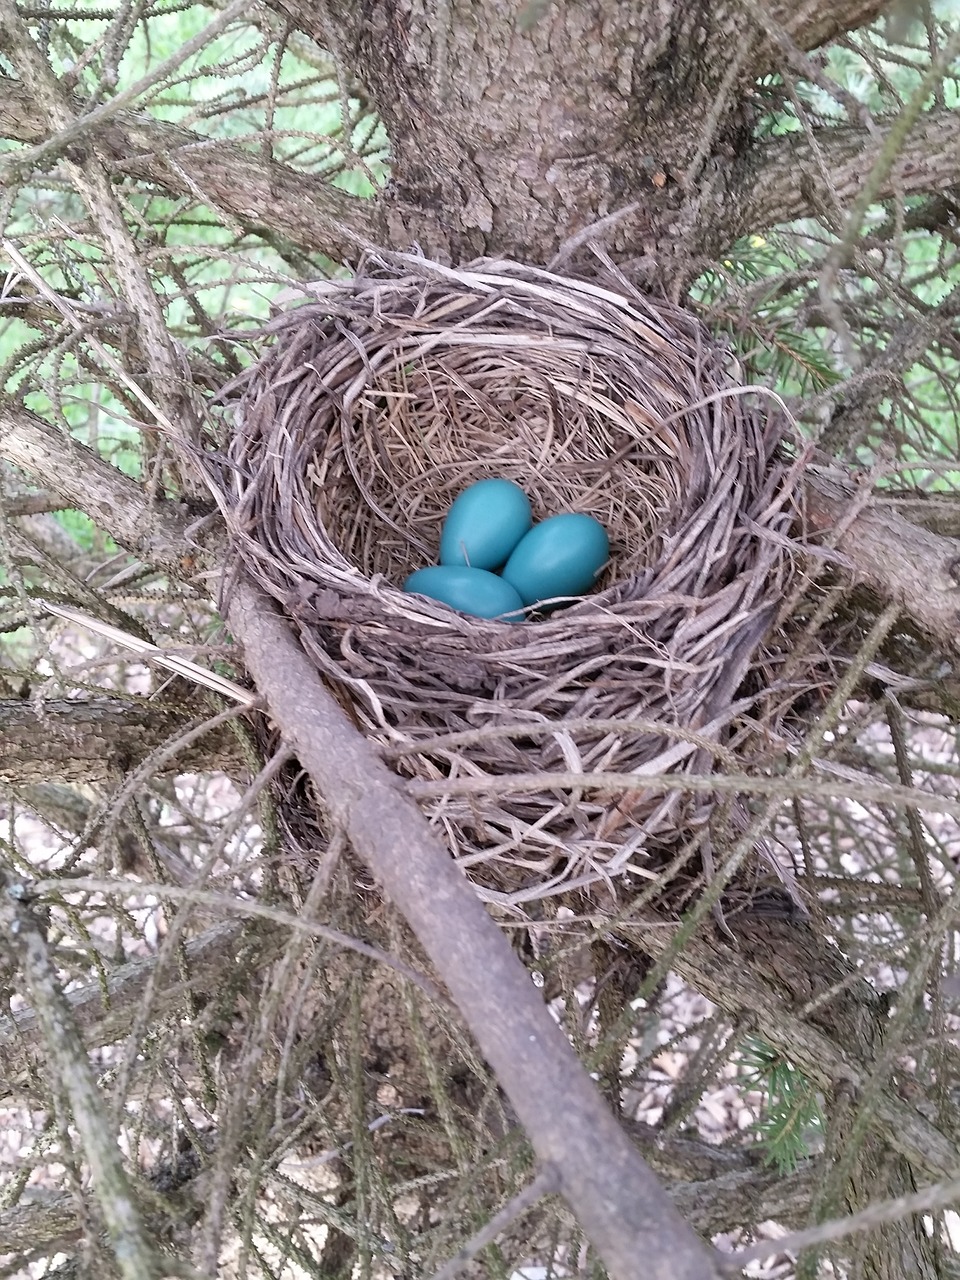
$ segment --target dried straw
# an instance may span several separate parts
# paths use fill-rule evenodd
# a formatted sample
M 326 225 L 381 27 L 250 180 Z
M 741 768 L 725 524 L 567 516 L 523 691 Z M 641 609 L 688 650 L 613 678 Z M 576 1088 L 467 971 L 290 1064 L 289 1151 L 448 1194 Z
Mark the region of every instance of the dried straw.
M 710 816 L 704 796 L 635 794 L 619 803 L 569 786 L 569 773 L 710 773 L 750 700 L 749 677 L 793 570 L 789 530 L 796 517 L 797 473 L 780 455 L 787 421 L 773 399 L 739 387 L 733 361 L 685 310 L 637 294 L 618 276 L 602 284 L 486 259 L 456 271 L 407 254 L 368 258 L 352 280 L 306 285 L 304 301 L 273 320 L 261 360 L 225 392 L 238 406 L 226 457 L 211 463 L 235 547 L 248 569 L 294 620 L 308 651 L 365 732 L 383 743 L 401 773 L 432 781 L 479 776 L 491 784 L 481 796 L 446 793 L 425 807 L 485 896 L 513 905 L 625 872 L 652 877 L 677 841 Z M 612 556 L 595 593 L 547 617 L 512 626 L 473 619 L 399 589 L 408 572 L 436 561 L 441 523 L 453 499 L 469 483 L 492 475 L 516 480 L 531 497 L 535 520 L 563 511 L 589 512 L 606 525 Z M 533 795 L 511 793 L 510 776 L 536 771 L 565 776 Z

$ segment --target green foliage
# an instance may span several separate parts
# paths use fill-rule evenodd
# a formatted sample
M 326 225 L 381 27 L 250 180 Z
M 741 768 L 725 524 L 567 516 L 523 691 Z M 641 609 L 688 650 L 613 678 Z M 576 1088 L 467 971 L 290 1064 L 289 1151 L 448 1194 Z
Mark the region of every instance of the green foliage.
M 119 550 L 113 540 L 101 532 L 87 514 L 75 509 L 65 509 L 54 513 L 52 517 L 72 538 L 80 550 L 86 553 L 97 552 L 103 554 L 113 554 Z
M 871 471 L 880 466 L 875 483 L 894 490 L 959 491 L 956 460 L 960 453 L 960 366 L 950 316 L 960 284 L 960 265 L 949 202 L 909 192 L 861 211 L 855 227 L 844 227 L 845 249 L 837 258 L 834 217 L 783 225 L 774 233 L 746 235 L 697 281 L 692 296 L 713 330 L 728 334 L 746 379 L 770 384 L 786 399 L 800 423 L 816 436 L 827 427 L 836 408 L 859 395 L 855 384 L 884 391 L 872 418 L 849 437 L 847 460 Z M 944 47 L 960 16 L 960 0 L 936 0 L 929 6 L 894 4 L 882 22 L 826 49 L 817 74 L 808 81 L 785 74 L 766 76 L 756 87 L 754 133 L 770 140 L 803 133 L 810 138 L 809 156 L 816 154 L 816 132 L 837 124 L 862 128 L 866 113 L 881 136 L 902 113 L 928 73 L 932 51 Z M 938 79 L 924 110 L 956 109 L 960 99 L 960 69 L 954 64 Z
M 749 1036 L 742 1054 L 741 1081 L 747 1088 L 758 1091 L 763 1095 L 762 1110 L 755 1126 L 755 1131 L 764 1150 L 766 1163 L 774 1165 L 781 1174 L 792 1172 L 803 1159 L 810 1155 L 822 1132 L 823 1119 L 817 1092 L 807 1077 L 763 1040 Z
M 733 349 L 744 364 L 747 377 L 775 388 L 783 395 L 801 398 L 817 393 L 837 383 L 842 377 L 826 344 L 826 335 L 814 328 L 798 326 L 798 311 L 810 287 L 806 280 L 786 287 L 784 281 L 797 267 L 776 238 L 753 235 L 738 242 L 717 266 L 702 274 L 691 293 L 715 331 L 728 334 Z

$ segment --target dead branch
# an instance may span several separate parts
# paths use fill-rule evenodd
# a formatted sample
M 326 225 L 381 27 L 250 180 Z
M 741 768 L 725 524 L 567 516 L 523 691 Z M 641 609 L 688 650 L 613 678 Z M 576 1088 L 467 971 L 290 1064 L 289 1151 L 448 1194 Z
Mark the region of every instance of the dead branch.
M 413 927 L 511 1101 L 541 1161 L 557 1170 L 560 1189 L 613 1277 L 634 1277 L 637 1257 L 643 1256 L 651 1276 L 703 1278 L 721 1274 L 711 1255 L 678 1214 L 609 1111 L 501 933 L 414 804 L 367 740 L 352 727 L 270 601 L 241 579 L 228 611 L 231 628 L 244 648 L 247 664 L 284 737 L 310 774 L 336 822 Z
M 253 924 L 231 919 L 215 924 L 185 944 L 188 972 L 186 980 L 176 981 L 172 979 L 154 985 L 152 1012 L 157 1019 L 183 1007 L 185 995 L 212 996 L 225 988 L 236 963 L 236 956 L 244 949 L 249 966 L 266 965 L 275 956 L 283 940 L 278 931 L 260 930 Z M 82 1035 L 88 1050 L 115 1043 L 127 1036 L 140 1009 L 141 1002 L 157 963 L 155 958 L 132 961 L 109 972 L 105 986 L 98 978 L 64 995 L 72 1023 Z M 0 1063 L 5 1093 L 15 1088 L 30 1092 L 29 1077 L 33 1053 L 44 1043 L 44 1023 L 37 1010 L 32 1007 L 11 1017 L 0 1018 Z
M 731 1015 L 751 1016 L 758 1034 L 782 1052 L 819 1086 L 828 1091 L 838 1084 L 858 1089 L 864 1087 L 869 1079 L 871 1063 L 862 1055 L 864 1048 L 845 1040 L 841 1044 L 810 1019 L 788 1011 L 783 992 L 716 933 L 708 938 L 700 934 L 688 939 L 670 963 L 687 981 Z M 960 1160 L 955 1142 L 891 1091 L 884 1089 L 876 1100 L 871 1118 L 875 1131 L 887 1146 L 903 1156 L 934 1181 L 953 1176 Z M 618 927 L 618 931 L 657 956 L 670 946 L 670 933 L 659 924 L 651 928 L 633 924 Z M 802 987 L 804 974 L 797 974 L 797 981 Z
M 186 507 L 179 503 L 167 501 L 159 497 L 151 501 L 140 486 L 94 452 L 18 404 L 7 400 L 0 402 L 0 453 L 7 461 L 43 479 L 50 489 L 60 494 L 70 506 L 83 511 L 120 544 L 157 567 L 183 571 L 188 549 Z
M 58 1104 L 64 1129 L 70 1115 L 80 1137 L 85 1159 L 121 1275 L 127 1280 L 145 1280 L 159 1274 L 161 1269 L 138 1210 L 107 1109 L 86 1050 L 57 977 L 38 918 L 25 902 L 22 884 L 0 872 L 0 928 L 4 949 L 17 962 L 40 1029 L 51 1074 L 50 1085 Z

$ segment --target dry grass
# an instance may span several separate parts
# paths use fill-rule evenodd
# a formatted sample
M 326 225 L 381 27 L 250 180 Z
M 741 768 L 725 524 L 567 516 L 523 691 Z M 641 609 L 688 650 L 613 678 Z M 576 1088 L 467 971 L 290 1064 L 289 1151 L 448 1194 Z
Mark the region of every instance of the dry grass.
M 305 646 L 367 733 L 382 743 L 402 773 L 434 783 L 467 778 L 491 783 L 483 795 L 446 792 L 426 804 L 485 897 L 511 906 L 625 873 L 649 878 L 662 870 L 657 854 L 709 819 L 709 798 L 588 798 L 559 784 L 562 774 L 708 774 L 738 726 L 740 759 L 754 752 L 769 672 L 747 685 L 794 570 L 790 528 L 798 518 L 798 470 L 783 453 L 788 421 L 775 398 L 738 385 L 738 368 L 686 311 L 641 296 L 610 268 L 603 283 L 584 282 L 505 262 L 480 262 L 457 272 L 408 255 L 383 255 L 366 263 L 353 280 L 309 285 L 305 301 L 275 319 L 260 362 L 223 394 L 238 405 L 238 427 L 209 469 L 237 551 L 250 571 L 295 619 Z M 530 494 L 536 519 L 568 509 L 595 515 L 609 531 L 612 557 L 596 593 L 517 626 L 481 621 L 398 589 L 407 573 L 436 560 L 440 526 L 453 498 L 469 483 L 493 475 L 515 480 Z M 547 774 L 539 788 L 511 788 L 511 776 Z

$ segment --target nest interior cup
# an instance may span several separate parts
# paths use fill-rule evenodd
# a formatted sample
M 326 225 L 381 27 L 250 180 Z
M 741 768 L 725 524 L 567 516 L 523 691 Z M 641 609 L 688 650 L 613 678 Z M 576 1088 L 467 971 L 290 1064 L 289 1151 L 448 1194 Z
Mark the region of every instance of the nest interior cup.
M 787 420 L 771 401 L 739 387 L 732 359 L 687 312 L 636 293 L 623 279 L 581 281 L 512 263 L 485 260 L 453 270 L 412 255 L 378 254 L 364 262 L 353 279 L 304 286 L 304 298 L 270 323 L 259 361 L 224 393 L 238 408 L 224 462 L 212 466 L 235 549 L 248 570 L 296 622 L 304 645 L 367 733 L 381 742 L 399 773 L 419 780 L 420 800 L 486 898 L 512 905 L 625 872 L 653 876 L 670 848 L 708 817 L 708 800 L 651 783 L 667 775 L 709 774 L 750 700 L 749 679 L 793 568 L 789 529 L 797 514 L 797 468 L 781 455 Z M 400 589 L 409 572 L 436 563 L 443 519 L 458 493 L 489 476 L 513 480 L 529 494 L 535 522 L 564 511 L 596 516 L 610 535 L 611 558 L 591 594 L 550 615 L 516 625 L 471 618 Z

